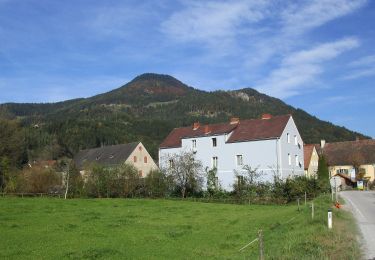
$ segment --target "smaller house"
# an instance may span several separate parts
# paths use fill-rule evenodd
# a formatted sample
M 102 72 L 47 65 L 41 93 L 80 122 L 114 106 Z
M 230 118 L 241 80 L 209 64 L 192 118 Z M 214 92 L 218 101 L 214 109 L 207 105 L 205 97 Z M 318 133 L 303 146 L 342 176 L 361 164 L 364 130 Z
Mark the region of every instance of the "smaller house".
M 355 181 L 358 175 L 363 175 L 363 179 L 369 181 L 375 181 L 375 139 L 367 139 L 365 140 L 347 141 L 343 142 L 325 143 L 324 139 L 321 142 L 321 152 L 326 158 L 329 168 L 330 177 L 340 174 L 340 177 L 344 175 Z M 358 169 L 356 174 L 355 169 L 356 168 Z
M 317 150 L 314 144 L 305 144 L 304 147 L 304 168 L 305 176 L 311 178 L 316 178 L 318 169 L 319 157 Z
M 134 142 L 134 143 L 114 145 L 97 148 L 83 150 L 77 153 L 74 159 L 76 166 L 82 171 L 86 164 L 95 163 L 105 166 L 117 166 L 122 164 L 127 163 L 132 165 L 138 170 L 139 176 L 143 177 L 147 176 L 150 171 L 159 169 L 144 146 L 141 142 Z

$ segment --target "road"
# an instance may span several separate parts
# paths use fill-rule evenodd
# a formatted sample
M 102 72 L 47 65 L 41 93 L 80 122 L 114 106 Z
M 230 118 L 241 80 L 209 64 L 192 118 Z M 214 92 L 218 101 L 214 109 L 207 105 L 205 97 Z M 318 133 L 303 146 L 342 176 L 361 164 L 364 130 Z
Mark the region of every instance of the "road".
M 352 211 L 356 219 L 361 232 L 363 236 L 363 240 L 366 259 L 375 259 L 375 191 L 343 191 L 339 193 L 341 197 L 346 200 L 348 208 Z

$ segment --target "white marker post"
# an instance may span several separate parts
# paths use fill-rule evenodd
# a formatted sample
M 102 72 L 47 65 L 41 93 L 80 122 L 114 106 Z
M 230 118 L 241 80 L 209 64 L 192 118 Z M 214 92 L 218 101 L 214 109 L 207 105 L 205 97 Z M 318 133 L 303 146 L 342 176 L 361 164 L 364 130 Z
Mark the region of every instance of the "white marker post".
M 332 210 L 330 209 L 328 209 L 328 228 L 331 229 L 332 229 Z

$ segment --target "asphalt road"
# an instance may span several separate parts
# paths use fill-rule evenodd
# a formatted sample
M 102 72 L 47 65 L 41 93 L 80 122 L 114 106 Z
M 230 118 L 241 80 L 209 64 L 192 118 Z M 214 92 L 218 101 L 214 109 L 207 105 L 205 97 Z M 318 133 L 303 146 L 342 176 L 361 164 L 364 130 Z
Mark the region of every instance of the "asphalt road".
M 343 191 L 339 193 L 341 197 L 346 200 L 348 208 L 351 209 L 356 219 L 361 232 L 363 236 L 363 241 L 365 253 L 364 256 L 368 259 L 375 259 L 375 191 Z

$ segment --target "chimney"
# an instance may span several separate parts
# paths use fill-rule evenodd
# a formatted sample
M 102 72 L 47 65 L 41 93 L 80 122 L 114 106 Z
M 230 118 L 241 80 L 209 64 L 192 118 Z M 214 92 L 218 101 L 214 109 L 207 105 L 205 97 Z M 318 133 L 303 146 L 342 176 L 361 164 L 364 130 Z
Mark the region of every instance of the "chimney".
M 267 113 L 264 114 L 263 113 L 261 119 L 263 120 L 267 120 L 272 118 L 272 115 Z
M 232 117 L 230 120 L 230 124 L 238 124 L 240 120 L 240 118 L 238 117 Z
M 321 149 L 323 149 L 325 145 L 326 142 L 323 138 L 320 143 Z
M 205 125 L 204 130 L 204 134 L 209 134 L 211 131 L 210 127 L 208 126 L 210 125 Z
M 200 123 L 198 122 L 194 122 L 193 126 L 193 130 L 197 130 L 200 126 Z

